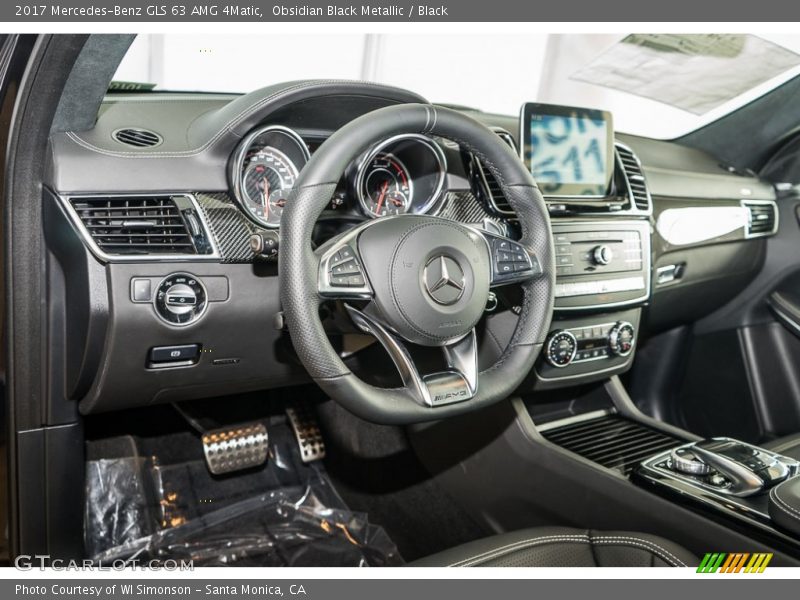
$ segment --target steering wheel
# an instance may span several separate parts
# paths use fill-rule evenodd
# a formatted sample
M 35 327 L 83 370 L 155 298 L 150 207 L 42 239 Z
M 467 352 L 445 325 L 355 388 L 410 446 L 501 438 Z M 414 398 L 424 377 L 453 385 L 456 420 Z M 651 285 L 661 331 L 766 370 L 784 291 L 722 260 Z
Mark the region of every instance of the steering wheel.
M 555 272 L 553 242 L 547 208 L 537 185 L 523 163 L 497 135 L 479 122 L 454 110 L 423 104 L 405 104 L 379 109 L 353 120 L 324 142 L 303 169 L 282 213 L 279 255 L 279 280 L 285 321 L 298 356 L 312 378 L 333 399 L 353 413 L 369 421 L 386 424 L 406 424 L 441 419 L 474 410 L 508 397 L 530 372 L 548 333 L 552 313 Z M 519 220 L 522 237 L 517 241 L 443 218 L 421 215 L 398 215 L 371 220 L 331 240 L 314 251 L 311 241 L 315 223 L 330 201 L 343 172 L 353 160 L 384 139 L 407 132 L 450 139 L 476 155 L 496 179 Z M 361 310 L 346 302 L 346 309 L 357 328 L 374 336 L 384 346 L 399 371 L 403 386 L 389 389 L 373 387 L 351 372 L 331 345 L 319 316 L 319 305 L 328 298 L 367 304 Z M 491 287 L 520 284 L 525 294 L 515 331 L 496 363 L 479 372 L 475 327 L 483 314 Z M 443 371 L 421 374 L 405 343 L 441 348 L 447 365 Z

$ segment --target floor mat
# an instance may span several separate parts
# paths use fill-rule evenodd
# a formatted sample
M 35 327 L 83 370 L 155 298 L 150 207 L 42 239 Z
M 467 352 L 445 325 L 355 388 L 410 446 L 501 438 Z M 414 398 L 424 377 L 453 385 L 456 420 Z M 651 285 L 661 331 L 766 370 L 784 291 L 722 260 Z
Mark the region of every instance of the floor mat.
M 88 454 L 96 459 L 87 462 L 85 537 L 87 553 L 97 562 L 105 564 L 120 560 L 192 560 L 195 566 L 390 566 L 403 564 L 397 548 L 383 529 L 370 523 L 366 514 L 351 511 L 336 491 L 323 467 L 315 462 L 310 465 L 302 463 L 292 434 L 285 425 L 270 427 L 270 458 L 264 467 L 225 476 L 212 476 L 200 459 L 162 463 L 157 454 L 139 453 L 142 446 L 153 451 L 152 445 L 131 443 L 130 438 L 114 443 L 104 442 L 106 448 L 134 448 L 128 452 L 112 452 L 113 458 L 99 458 L 97 450 Z

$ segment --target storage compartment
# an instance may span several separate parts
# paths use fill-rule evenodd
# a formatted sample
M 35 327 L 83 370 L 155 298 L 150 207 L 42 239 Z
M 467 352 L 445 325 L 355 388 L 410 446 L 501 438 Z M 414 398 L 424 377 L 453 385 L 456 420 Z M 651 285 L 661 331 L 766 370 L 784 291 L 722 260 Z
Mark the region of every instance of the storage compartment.
M 538 431 L 547 440 L 569 451 L 579 455 L 608 469 L 616 471 L 626 477 L 646 458 L 678 445 L 684 441 L 677 437 L 622 416 L 615 409 L 611 408 L 554 421 L 537 426 Z

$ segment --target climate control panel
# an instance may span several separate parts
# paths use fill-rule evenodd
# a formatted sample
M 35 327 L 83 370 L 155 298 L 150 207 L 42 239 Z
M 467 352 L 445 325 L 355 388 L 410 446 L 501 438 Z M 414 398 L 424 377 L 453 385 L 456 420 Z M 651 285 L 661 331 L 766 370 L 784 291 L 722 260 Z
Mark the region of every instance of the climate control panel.
M 563 368 L 573 363 L 600 360 L 616 356 L 628 356 L 632 351 L 635 340 L 635 328 L 631 323 L 622 321 L 577 328 L 556 330 L 550 334 L 545 345 L 545 358 L 550 365 L 557 368 Z
M 584 377 L 588 381 L 598 380 L 624 371 L 630 366 L 637 341 L 637 331 L 641 311 L 637 308 L 596 315 L 554 320 L 536 365 L 537 387 L 555 387 L 579 384 Z

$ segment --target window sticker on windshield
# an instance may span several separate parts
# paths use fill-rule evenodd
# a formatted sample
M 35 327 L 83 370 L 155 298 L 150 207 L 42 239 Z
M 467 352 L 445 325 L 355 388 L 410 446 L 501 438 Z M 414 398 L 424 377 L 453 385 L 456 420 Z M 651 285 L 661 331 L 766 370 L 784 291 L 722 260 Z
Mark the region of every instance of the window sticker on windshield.
M 571 75 L 570 79 L 622 91 L 661 102 L 697 115 L 702 115 L 800 64 L 800 55 L 778 45 L 753 35 L 731 34 L 633 34 L 624 38 L 586 66 Z

